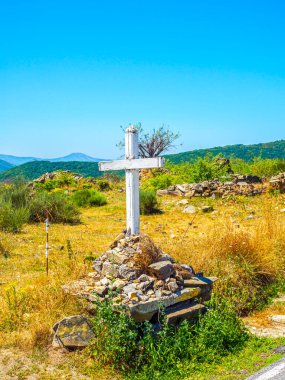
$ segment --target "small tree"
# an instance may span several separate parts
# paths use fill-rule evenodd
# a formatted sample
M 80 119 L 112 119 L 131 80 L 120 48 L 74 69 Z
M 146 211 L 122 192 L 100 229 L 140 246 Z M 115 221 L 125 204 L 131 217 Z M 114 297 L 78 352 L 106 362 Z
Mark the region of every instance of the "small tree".
M 174 143 L 180 136 L 180 134 L 172 132 L 169 128 L 163 125 L 157 129 L 153 129 L 151 132 L 143 134 L 143 129 L 139 123 L 137 126 L 136 126 L 139 132 L 139 156 L 143 158 L 156 157 L 170 149 L 175 147 Z M 125 145 L 124 141 L 122 141 L 117 145 L 119 148 L 123 148 Z

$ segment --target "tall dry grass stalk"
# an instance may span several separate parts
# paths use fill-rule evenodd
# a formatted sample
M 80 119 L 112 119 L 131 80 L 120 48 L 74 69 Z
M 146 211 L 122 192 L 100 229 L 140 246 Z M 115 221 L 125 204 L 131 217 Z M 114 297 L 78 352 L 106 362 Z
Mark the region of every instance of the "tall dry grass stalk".
M 208 275 L 213 275 L 219 278 L 214 291 L 222 296 L 228 296 L 235 304 L 238 311 L 242 314 L 247 313 L 263 301 L 266 296 L 264 293 L 266 284 L 276 282 L 284 277 L 285 264 L 284 260 L 285 238 L 285 229 L 284 216 L 276 208 L 276 199 L 265 195 L 262 199 L 262 206 L 259 215 L 255 217 L 255 222 L 252 226 L 245 225 L 241 226 L 232 222 L 231 218 L 222 218 L 216 223 L 204 234 L 187 237 L 175 244 L 170 244 L 170 252 L 181 262 L 188 262 L 198 271 L 202 271 Z

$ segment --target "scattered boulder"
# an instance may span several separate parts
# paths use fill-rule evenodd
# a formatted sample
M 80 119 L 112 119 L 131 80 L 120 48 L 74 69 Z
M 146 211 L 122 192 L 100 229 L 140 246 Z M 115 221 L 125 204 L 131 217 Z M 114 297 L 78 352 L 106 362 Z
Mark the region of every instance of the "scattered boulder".
M 174 269 L 172 263 L 169 261 L 160 261 L 149 265 L 149 268 L 150 272 L 154 274 L 156 278 L 164 280 L 165 279 L 171 276 L 171 275 L 174 271 Z
M 95 336 L 92 330 L 92 326 L 90 322 L 87 317 L 80 315 L 76 315 L 67 317 L 56 323 L 53 327 L 54 334 L 53 347 L 64 348 L 68 350 L 72 350 L 76 349 L 83 348 L 90 344 L 91 340 L 95 338 Z
M 168 187 L 169 189 L 157 190 L 157 195 L 159 196 L 168 195 L 179 196 L 187 198 L 200 197 L 211 197 L 213 198 L 218 197 L 227 198 L 233 195 L 239 195 L 252 196 L 264 193 L 269 190 L 277 190 L 281 192 L 285 192 L 285 173 L 279 173 L 278 175 L 268 179 L 263 179 L 257 176 L 251 175 L 246 175 L 232 174 L 229 176 L 230 180 L 223 182 L 216 179 L 199 183 L 185 184 L 179 184 Z M 184 212 L 192 212 L 187 211 L 187 207 L 185 207 Z M 181 205 L 181 200 L 177 203 Z
M 196 207 L 195 207 L 191 205 L 187 206 L 186 206 L 183 211 L 185 213 L 195 214 L 196 212 Z

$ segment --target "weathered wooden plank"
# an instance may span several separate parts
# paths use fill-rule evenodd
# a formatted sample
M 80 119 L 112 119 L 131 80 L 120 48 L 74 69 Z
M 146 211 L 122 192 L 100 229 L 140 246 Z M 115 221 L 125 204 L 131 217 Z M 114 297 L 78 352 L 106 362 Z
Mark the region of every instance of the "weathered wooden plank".
M 118 160 L 106 162 L 100 162 L 99 165 L 99 170 L 101 171 L 118 170 L 136 170 L 141 169 L 156 168 L 163 167 L 166 160 L 162 157 L 156 157 L 154 158 L 142 158 L 140 159 L 136 158 L 134 159 Z

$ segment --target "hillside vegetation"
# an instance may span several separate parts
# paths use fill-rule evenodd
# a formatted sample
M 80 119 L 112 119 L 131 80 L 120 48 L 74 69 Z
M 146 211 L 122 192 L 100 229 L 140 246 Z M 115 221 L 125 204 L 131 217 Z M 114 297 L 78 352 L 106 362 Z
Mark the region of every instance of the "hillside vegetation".
M 7 170 L 13 167 L 13 165 L 5 161 L 0 159 L 0 172 L 2 172 Z
M 101 175 L 98 168 L 98 163 L 94 162 L 80 162 L 76 161 L 70 162 L 57 162 L 39 161 L 34 162 L 30 162 L 10 169 L 4 172 L 0 173 L 0 181 L 8 181 L 13 179 L 17 177 L 20 177 L 26 180 L 31 180 L 35 179 L 39 177 L 43 174 L 47 172 L 52 172 L 58 170 L 69 170 L 77 173 L 85 177 L 97 177 Z
M 275 166 L 276 170 L 272 172 L 265 173 L 265 175 L 272 175 L 276 173 L 277 169 L 283 161 L 277 160 L 285 160 L 285 139 L 280 141 L 251 145 L 236 145 L 206 149 L 195 150 L 171 155 L 164 155 L 170 164 L 194 163 L 198 164 L 200 158 L 221 156 L 232 159 L 230 160 L 236 164 L 234 169 L 243 174 L 250 174 L 254 171 L 256 175 L 263 175 L 264 172 L 263 167 L 269 168 L 271 161 L 271 166 Z M 21 177 L 27 180 L 32 180 L 47 172 L 59 170 L 69 170 L 77 173 L 85 177 L 97 177 L 101 175 L 99 171 L 97 162 L 86 162 L 88 156 L 84 156 L 87 157 L 84 161 L 53 162 L 47 161 L 36 161 L 25 163 L 16 167 L 4 169 L 5 171 L 0 174 L 0 181 L 6 181 L 8 182 L 17 177 Z M 72 157 L 80 157 L 80 155 L 73 154 Z M 260 162 L 259 169 L 255 166 Z M 181 173 L 186 169 L 181 167 Z M 0 173 L 1 171 L 1 160 L 0 162 Z M 53 161 L 65 159 L 55 159 Z M 264 164 L 262 160 L 267 160 Z
M 215 156 L 220 154 L 224 157 L 230 158 L 233 157 L 242 159 L 246 161 L 250 161 L 254 159 L 252 158 L 259 157 L 265 159 L 285 159 L 285 140 L 279 140 L 279 141 L 264 143 L 249 145 L 235 144 L 237 145 L 230 145 L 222 147 L 217 147 L 206 149 L 202 149 L 184 152 L 176 154 L 168 155 L 165 157 L 174 163 L 177 163 L 189 161 L 191 162 L 195 161 L 199 157 L 204 157 L 208 154 Z

